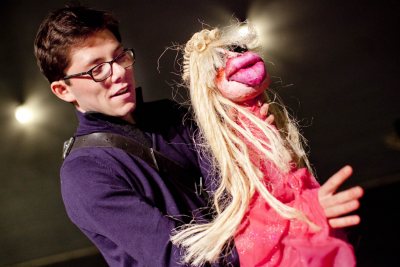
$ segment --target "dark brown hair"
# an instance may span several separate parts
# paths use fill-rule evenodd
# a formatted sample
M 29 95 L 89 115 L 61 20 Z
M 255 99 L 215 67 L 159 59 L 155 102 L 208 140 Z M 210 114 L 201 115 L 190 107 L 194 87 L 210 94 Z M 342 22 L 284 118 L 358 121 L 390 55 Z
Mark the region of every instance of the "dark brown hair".
M 60 80 L 65 76 L 65 70 L 69 64 L 69 53 L 74 46 L 79 47 L 79 44 L 97 31 L 108 30 L 114 35 L 119 42 L 121 42 L 121 38 L 118 21 L 114 18 L 112 14 L 106 11 L 100 11 L 81 6 L 68 6 L 52 12 L 44 19 L 39 27 L 34 44 L 34 52 L 40 69 L 49 82 Z

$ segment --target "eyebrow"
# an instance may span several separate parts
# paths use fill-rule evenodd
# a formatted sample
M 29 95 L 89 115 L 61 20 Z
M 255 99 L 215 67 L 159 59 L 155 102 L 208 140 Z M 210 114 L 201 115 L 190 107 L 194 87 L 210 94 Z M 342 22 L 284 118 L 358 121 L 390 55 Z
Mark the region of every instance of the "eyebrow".
M 100 64 L 106 61 L 103 57 L 99 57 L 91 60 L 86 64 L 85 63 L 85 68 L 89 68 L 93 67 L 98 64 Z M 122 44 L 120 44 L 114 49 L 113 53 L 113 57 L 114 59 L 117 55 L 117 51 L 121 50 L 123 48 Z M 120 53 L 119 51 L 118 55 Z

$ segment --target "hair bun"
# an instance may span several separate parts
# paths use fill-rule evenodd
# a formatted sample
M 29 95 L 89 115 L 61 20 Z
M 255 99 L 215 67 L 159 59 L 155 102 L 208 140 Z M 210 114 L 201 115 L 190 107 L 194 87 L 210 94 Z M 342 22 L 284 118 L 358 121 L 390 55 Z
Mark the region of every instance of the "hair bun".
M 193 35 L 192 39 L 187 43 L 185 51 L 188 53 L 195 51 L 199 53 L 200 53 L 207 49 L 208 45 L 209 44 L 213 41 L 220 38 L 220 32 L 217 28 L 212 30 L 203 30 Z

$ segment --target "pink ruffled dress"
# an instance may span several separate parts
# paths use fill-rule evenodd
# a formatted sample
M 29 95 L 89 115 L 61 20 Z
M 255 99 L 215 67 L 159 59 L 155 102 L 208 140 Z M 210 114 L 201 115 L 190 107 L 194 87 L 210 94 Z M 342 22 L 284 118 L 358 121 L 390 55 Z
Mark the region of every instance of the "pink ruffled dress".
M 306 168 L 293 169 L 288 173 L 282 173 L 275 165 L 261 157 L 257 151 L 249 145 L 251 161 L 263 171 L 265 181 L 270 192 L 280 201 L 302 212 L 314 223 L 322 229 L 316 232 L 311 230 L 307 223 L 296 219 L 292 220 L 285 219 L 269 206 L 257 192 L 253 197 L 247 213 L 242 222 L 234 239 L 240 260 L 240 266 L 245 267 L 263 266 L 268 267 L 274 266 L 293 267 L 328 267 L 333 266 L 342 267 L 355 266 L 355 259 L 352 246 L 344 241 L 331 235 L 329 226 L 323 210 L 318 200 L 318 192 L 319 184 Z M 259 107 L 256 105 L 248 108 L 256 114 L 259 114 Z

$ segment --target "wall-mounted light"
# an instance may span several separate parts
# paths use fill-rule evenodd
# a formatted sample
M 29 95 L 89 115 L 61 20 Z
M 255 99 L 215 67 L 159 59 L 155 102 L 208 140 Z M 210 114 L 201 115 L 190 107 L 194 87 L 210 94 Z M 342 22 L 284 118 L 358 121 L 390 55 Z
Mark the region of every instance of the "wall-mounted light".
M 26 106 L 22 105 L 20 106 L 18 106 L 15 110 L 15 117 L 18 122 L 22 124 L 27 124 L 33 121 L 34 117 L 34 115 L 32 109 Z
M 248 26 L 244 24 L 245 25 L 241 25 L 239 29 L 239 35 L 242 36 L 246 36 L 249 32 L 249 28 Z

